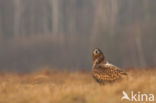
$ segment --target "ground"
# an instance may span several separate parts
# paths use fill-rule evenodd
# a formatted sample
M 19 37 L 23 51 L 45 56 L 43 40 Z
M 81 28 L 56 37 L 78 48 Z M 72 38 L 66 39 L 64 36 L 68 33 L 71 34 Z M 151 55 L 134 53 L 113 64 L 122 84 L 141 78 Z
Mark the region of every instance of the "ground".
M 131 91 L 145 93 L 152 93 L 156 95 L 156 69 L 152 69 L 148 68 L 149 69 L 130 69 L 126 70 L 128 74 L 128 79 L 118 82 L 112 84 L 100 85 L 93 79 L 90 72 L 76 71 L 77 72 L 47 70 L 43 70 L 39 72 L 28 73 L 24 74 L 14 73 L 0 73 L 0 103 L 130 103 L 129 101 L 125 100 L 121 101 L 121 97 L 123 96 L 122 92 L 123 90 L 127 92 L 128 93 Z

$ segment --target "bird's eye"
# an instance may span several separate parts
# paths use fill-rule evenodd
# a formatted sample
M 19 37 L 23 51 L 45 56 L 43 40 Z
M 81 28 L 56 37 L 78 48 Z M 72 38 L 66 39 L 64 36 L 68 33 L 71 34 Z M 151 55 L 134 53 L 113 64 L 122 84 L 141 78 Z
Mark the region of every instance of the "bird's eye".
M 99 54 L 99 50 L 96 49 L 95 52 L 95 54 Z

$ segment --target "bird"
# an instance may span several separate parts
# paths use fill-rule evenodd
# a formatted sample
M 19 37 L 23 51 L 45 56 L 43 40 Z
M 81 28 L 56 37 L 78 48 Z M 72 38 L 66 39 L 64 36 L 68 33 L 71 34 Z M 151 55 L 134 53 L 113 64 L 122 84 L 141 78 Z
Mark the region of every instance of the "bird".
M 95 48 L 94 50 L 93 48 L 92 55 L 92 62 L 93 60 L 92 67 L 92 75 L 95 80 L 100 84 L 103 84 L 115 82 L 115 81 L 120 80 L 126 77 L 127 77 L 127 73 L 122 71 L 119 67 L 115 66 L 114 65 L 109 63 L 105 58 L 104 54 L 103 53 L 99 48 Z

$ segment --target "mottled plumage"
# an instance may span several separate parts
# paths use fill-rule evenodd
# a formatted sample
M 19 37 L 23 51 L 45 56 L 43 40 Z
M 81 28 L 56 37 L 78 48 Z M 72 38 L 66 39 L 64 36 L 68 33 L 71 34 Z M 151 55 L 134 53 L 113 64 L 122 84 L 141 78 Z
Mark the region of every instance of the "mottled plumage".
M 109 82 L 114 82 L 114 81 L 122 79 L 123 77 L 127 75 L 126 73 L 122 71 L 117 67 L 113 65 L 108 63 L 105 58 L 101 50 L 97 48 L 93 50 L 92 57 L 93 61 L 92 70 L 92 74 L 96 81 L 100 83 L 101 84 L 103 84 Z

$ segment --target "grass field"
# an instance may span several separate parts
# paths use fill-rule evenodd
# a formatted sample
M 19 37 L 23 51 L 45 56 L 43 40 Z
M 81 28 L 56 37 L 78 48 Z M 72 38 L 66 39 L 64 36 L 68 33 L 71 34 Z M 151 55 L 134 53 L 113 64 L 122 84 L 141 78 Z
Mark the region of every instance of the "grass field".
M 156 70 L 154 69 L 138 69 L 140 70 L 128 69 L 127 72 L 129 76 L 128 79 L 123 81 L 105 85 L 104 86 L 97 84 L 93 78 L 92 78 L 91 74 L 92 73 L 79 71 L 75 72 L 63 71 L 64 72 L 57 71 L 43 70 L 43 71 L 25 74 L 9 73 L 0 73 L 0 103 L 131 103 L 127 100 L 121 101 L 122 93 L 123 90 L 127 92 L 128 93 L 131 91 L 145 93 L 152 93 L 156 95 Z

